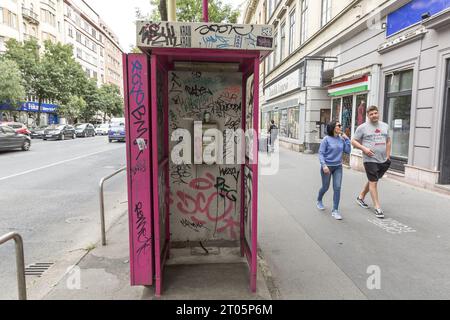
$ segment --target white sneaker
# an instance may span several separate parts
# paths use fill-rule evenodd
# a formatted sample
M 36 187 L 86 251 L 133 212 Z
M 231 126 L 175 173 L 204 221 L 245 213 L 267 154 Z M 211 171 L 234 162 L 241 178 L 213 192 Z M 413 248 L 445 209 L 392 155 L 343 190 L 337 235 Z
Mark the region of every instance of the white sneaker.
M 337 220 L 341 220 L 343 219 L 339 212 L 337 211 L 333 211 L 332 213 L 332 217 L 336 219 Z

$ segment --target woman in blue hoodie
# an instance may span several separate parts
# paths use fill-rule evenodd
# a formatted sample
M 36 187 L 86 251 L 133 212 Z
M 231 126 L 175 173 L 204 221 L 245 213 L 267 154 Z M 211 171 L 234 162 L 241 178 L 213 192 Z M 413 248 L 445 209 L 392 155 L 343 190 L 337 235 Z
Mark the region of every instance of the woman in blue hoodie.
M 325 210 L 325 208 L 322 201 L 325 194 L 329 188 L 332 177 L 333 179 L 333 188 L 334 192 L 332 216 L 337 220 L 342 220 L 342 217 L 339 212 L 340 192 L 341 190 L 343 171 L 342 163 L 343 153 L 351 154 L 351 144 L 350 140 L 346 135 L 342 133 L 342 125 L 338 122 L 331 122 L 327 127 L 327 135 L 320 144 L 319 155 L 321 167 L 322 187 L 319 193 L 317 201 L 317 208 L 320 210 Z

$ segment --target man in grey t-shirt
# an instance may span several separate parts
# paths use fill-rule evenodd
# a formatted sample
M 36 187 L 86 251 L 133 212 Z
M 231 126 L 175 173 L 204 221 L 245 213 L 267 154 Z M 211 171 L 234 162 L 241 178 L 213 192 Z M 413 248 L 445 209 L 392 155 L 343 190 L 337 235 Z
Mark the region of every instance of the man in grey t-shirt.
M 389 134 L 389 127 L 386 123 L 379 121 L 379 114 L 377 106 L 372 106 L 367 109 L 367 114 L 369 121 L 358 127 L 355 133 L 351 144 L 356 148 L 360 149 L 363 153 L 363 159 L 364 165 L 369 182 L 365 186 L 361 193 L 357 198 L 357 203 L 362 207 L 367 209 L 368 205 L 364 201 L 366 195 L 370 192 L 375 208 L 375 213 L 378 218 L 384 218 L 384 214 L 380 206 L 377 187 L 379 179 L 381 179 L 390 167 L 391 140 Z

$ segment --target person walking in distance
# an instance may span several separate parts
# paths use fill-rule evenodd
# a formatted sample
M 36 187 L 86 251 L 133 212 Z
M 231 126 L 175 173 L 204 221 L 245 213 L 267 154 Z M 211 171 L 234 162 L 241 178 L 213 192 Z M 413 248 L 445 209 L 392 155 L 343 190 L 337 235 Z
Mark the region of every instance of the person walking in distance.
M 274 150 L 275 142 L 278 137 L 278 128 L 276 125 L 274 120 L 271 120 L 271 123 L 268 130 L 269 138 L 268 148 L 268 152 L 273 152 Z
M 346 135 L 342 133 L 342 125 L 338 122 L 332 122 L 327 125 L 327 136 L 322 140 L 319 151 L 319 158 L 321 166 L 321 170 L 322 186 L 319 192 L 317 200 L 317 208 L 322 211 L 326 209 L 323 204 L 323 197 L 330 187 L 331 178 L 333 178 L 333 192 L 334 190 L 332 216 L 337 220 L 342 220 L 342 217 L 339 212 L 340 195 L 343 175 L 342 159 L 344 153 L 350 154 L 351 150 L 351 145 L 350 140 Z
M 369 120 L 357 128 L 352 141 L 352 145 L 356 148 L 360 149 L 363 153 L 363 161 L 368 181 L 355 201 L 362 207 L 368 210 L 369 206 L 364 201 L 366 195 L 370 192 L 374 207 L 376 216 L 381 219 L 385 217 L 379 201 L 378 186 L 378 182 L 384 175 L 390 167 L 391 163 L 390 157 L 391 155 L 391 140 L 389 134 L 389 125 L 379 120 L 379 112 L 377 106 L 372 106 L 367 109 L 367 115 Z

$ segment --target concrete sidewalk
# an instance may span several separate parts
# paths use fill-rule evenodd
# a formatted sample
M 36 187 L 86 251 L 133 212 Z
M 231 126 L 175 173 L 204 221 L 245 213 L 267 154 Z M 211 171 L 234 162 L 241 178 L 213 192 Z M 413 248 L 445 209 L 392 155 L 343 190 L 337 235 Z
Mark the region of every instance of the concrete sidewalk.
M 239 248 L 212 248 L 212 253 L 207 256 L 203 254 L 203 250 L 195 248 L 171 249 L 171 257 L 166 266 L 164 274 L 164 288 L 162 300 L 257 300 L 261 299 L 270 300 L 271 296 L 263 275 L 264 265 L 261 261 L 258 275 L 257 294 L 252 294 L 249 290 L 248 268 L 245 260 L 241 257 Z M 83 257 L 77 265 L 80 271 L 80 289 L 75 288 L 76 282 L 72 272 L 68 272 L 42 299 L 49 300 L 137 300 L 141 299 L 150 300 L 157 299 L 154 294 L 154 287 L 130 287 L 130 280 L 128 234 L 128 216 L 125 212 L 120 219 L 111 227 L 107 234 L 107 246 L 103 247 L 100 243 Z
M 340 210 L 345 220 L 337 221 L 331 217 L 332 187 L 324 198 L 326 209 L 323 213 L 316 208 L 316 201 L 321 182 L 318 155 L 308 155 L 285 150 L 280 151 L 280 170 L 276 175 L 260 177 L 259 230 L 259 243 L 283 299 L 450 299 L 450 197 L 406 184 L 386 176 L 380 183 L 380 199 L 387 218 L 382 220 L 376 218 L 372 209 L 366 210 L 356 205 L 356 198 L 367 178 L 364 173 L 344 168 Z M 368 280 L 375 267 L 379 270 L 380 289 L 368 286 Z M 372 204 L 369 196 L 366 203 Z

